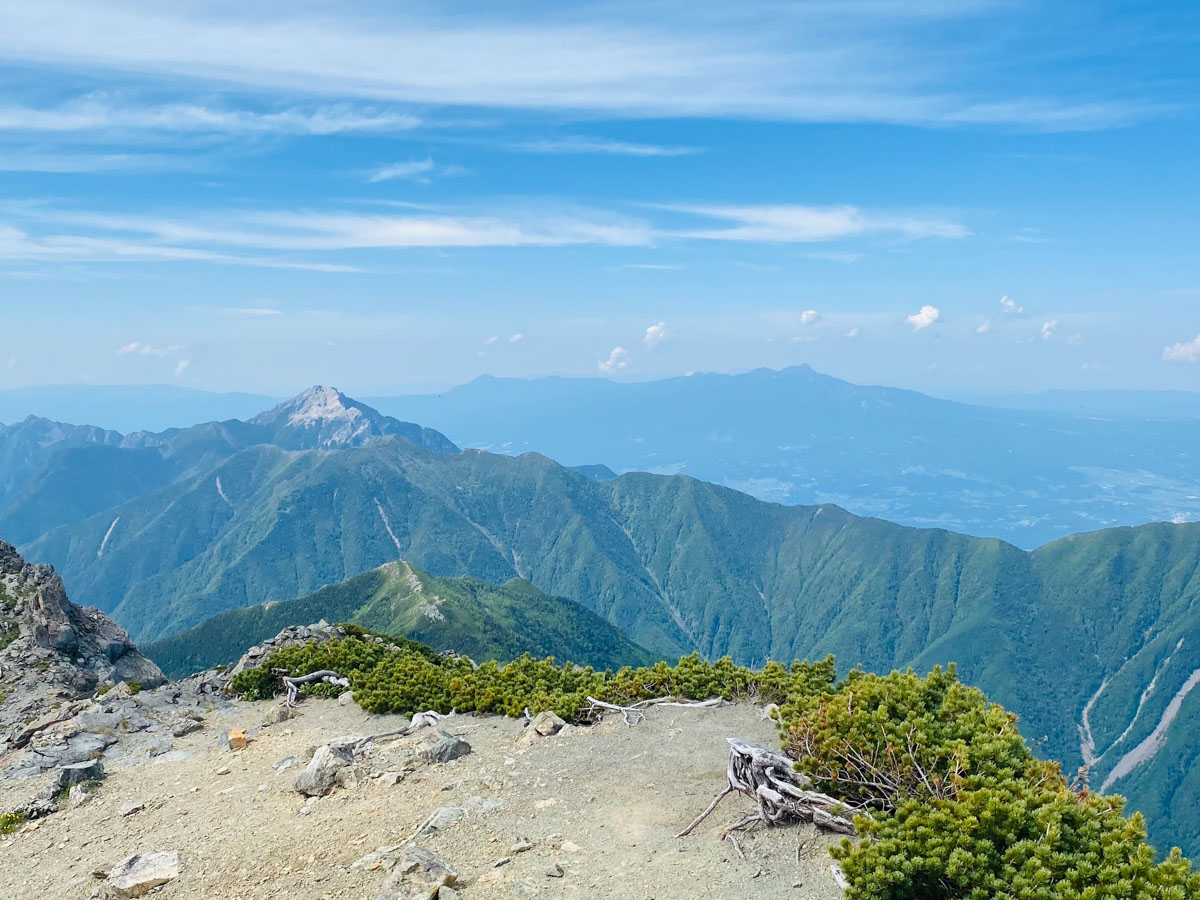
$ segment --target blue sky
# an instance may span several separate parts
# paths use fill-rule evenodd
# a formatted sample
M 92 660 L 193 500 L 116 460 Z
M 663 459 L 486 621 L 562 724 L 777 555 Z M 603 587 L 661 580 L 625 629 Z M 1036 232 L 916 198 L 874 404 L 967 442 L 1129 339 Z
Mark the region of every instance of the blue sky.
M 439 388 L 480 375 L 568 374 L 632 379 L 801 363 L 857 381 L 902 385 L 945 395 L 1067 388 L 1200 388 L 1200 9 L 1194 3 L 830 0 L 816 2 L 509 4 L 99 2 L 41 0 L 0 10 L 0 388 L 43 383 L 165 383 L 282 393 L 319 381 L 361 393 Z

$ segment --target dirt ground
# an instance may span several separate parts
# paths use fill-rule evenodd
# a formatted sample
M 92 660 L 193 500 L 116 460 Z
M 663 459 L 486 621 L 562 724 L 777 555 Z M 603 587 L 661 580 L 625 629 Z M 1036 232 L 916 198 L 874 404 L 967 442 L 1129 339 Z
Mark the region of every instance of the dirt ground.
M 469 900 L 516 897 L 684 900 L 688 898 L 838 898 L 824 837 L 808 827 L 752 832 L 740 838 L 744 861 L 715 832 L 751 808 L 744 798 L 728 798 L 695 834 L 681 840 L 674 837 L 724 786 L 728 736 L 775 746 L 773 726 L 749 705 L 705 710 L 657 709 L 633 729 L 612 718 L 599 726 L 541 740 L 529 749 L 517 745 L 520 722 L 500 717 L 453 717 L 444 729 L 471 742 L 472 753 L 447 764 L 421 764 L 396 784 L 368 776 L 319 800 L 307 800 L 291 788 L 313 747 L 342 735 L 375 733 L 402 723 L 329 700 L 308 699 L 299 718 L 261 730 L 244 751 L 223 750 L 217 742 L 221 730 L 259 727 L 271 705 L 246 703 L 210 718 L 204 730 L 177 741 L 172 753 L 125 768 L 112 768 L 90 803 L 56 814 L 0 842 L 0 897 L 16 900 L 85 900 L 101 883 L 94 875 L 134 853 L 179 849 L 184 861 L 182 876 L 150 895 L 161 900 L 267 900 L 375 900 L 388 873 L 376 863 L 353 864 L 375 849 L 405 842 L 438 807 L 459 807 L 466 815 L 444 830 L 418 837 L 415 843 L 445 860 L 459 875 L 458 895 Z M 420 736 L 381 744 L 367 766 L 373 772 L 402 770 Z M 35 793 L 40 784 L 24 780 L 0 786 L 0 809 L 14 808 Z M 297 755 L 299 766 L 276 772 L 276 762 Z M 122 817 L 123 805 L 144 803 L 144 810 Z M 524 838 L 534 845 L 522 853 L 513 849 Z M 547 876 L 554 863 L 562 867 L 563 877 Z

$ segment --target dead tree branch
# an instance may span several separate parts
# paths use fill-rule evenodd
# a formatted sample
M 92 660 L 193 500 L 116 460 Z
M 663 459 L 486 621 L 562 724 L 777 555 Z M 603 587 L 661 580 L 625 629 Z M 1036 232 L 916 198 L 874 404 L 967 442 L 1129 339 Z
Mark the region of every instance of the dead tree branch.
M 647 710 L 654 707 L 709 708 L 716 708 L 731 705 L 730 701 L 717 697 L 701 701 L 677 701 L 670 696 L 644 700 L 625 706 L 604 701 L 588 696 L 589 707 L 587 711 L 589 718 L 600 715 L 604 712 L 619 712 L 627 726 L 632 726 L 645 719 Z
M 337 672 L 330 670 L 322 670 L 298 677 L 291 677 L 286 674 L 286 670 L 275 670 L 275 672 L 283 674 L 282 680 L 286 689 L 286 705 L 290 708 L 298 701 L 300 688 L 305 685 L 320 682 L 347 688 L 351 687 L 349 680 L 341 676 Z

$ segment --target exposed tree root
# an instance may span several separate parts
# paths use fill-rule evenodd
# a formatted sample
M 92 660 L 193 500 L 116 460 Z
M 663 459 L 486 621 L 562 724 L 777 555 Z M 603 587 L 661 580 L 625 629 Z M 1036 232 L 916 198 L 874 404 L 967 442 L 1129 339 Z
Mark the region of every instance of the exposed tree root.
M 759 810 L 726 827 L 721 834 L 722 839 L 731 837 L 732 833 L 759 824 L 775 826 L 799 822 L 812 823 L 822 830 L 849 835 L 856 834 L 852 819 L 856 811 L 833 797 L 811 790 L 811 779 L 794 770 L 792 760 L 781 754 L 736 738 L 729 738 L 730 753 L 727 771 L 728 785 L 699 816 L 676 836 L 683 837 L 691 833 L 712 813 L 723 799 L 731 793 L 737 792 L 755 800 Z

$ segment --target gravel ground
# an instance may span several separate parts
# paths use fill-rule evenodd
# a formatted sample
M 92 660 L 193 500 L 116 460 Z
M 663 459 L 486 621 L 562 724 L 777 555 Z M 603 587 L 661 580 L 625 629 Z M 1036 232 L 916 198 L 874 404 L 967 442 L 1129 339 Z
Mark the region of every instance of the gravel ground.
M 221 730 L 258 727 L 270 710 L 269 704 L 243 704 L 209 718 L 204 730 L 176 741 L 176 750 L 162 757 L 111 772 L 88 804 L 52 816 L 0 843 L 0 897 L 27 900 L 90 898 L 100 883 L 92 873 L 107 870 L 129 854 L 179 849 L 185 862 L 181 877 L 150 895 L 160 899 L 263 900 L 267 898 L 374 900 L 387 876 L 386 867 L 355 862 L 370 852 L 406 841 L 439 806 L 465 809 L 460 821 L 414 842 L 448 862 L 460 876 L 458 896 L 471 900 L 520 896 L 682 900 L 693 898 L 838 898 L 824 836 L 807 827 L 754 832 L 740 838 L 744 861 L 715 832 L 751 808 L 747 800 L 728 798 L 695 834 L 682 840 L 673 837 L 723 788 L 728 736 L 736 736 L 775 746 L 775 729 L 749 705 L 707 710 L 658 709 L 633 729 L 612 718 L 594 728 L 542 739 L 528 749 L 517 744 L 520 722 L 500 717 L 454 717 L 445 728 L 471 742 L 473 753 L 450 763 L 412 765 L 415 738 L 383 743 L 364 767 L 359 782 L 310 802 L 291 789 L 300 767 L 277 773 L 272 766 L 284 757 L 297 756 L 301 767 L 314 747 L 342 735 L 378 732 L 401 723 L 398 719 L 369 716 L 354 706 L 309 699 L 298 718 L 261 730 L 244 751 L 226 751 L 217 746 Z M 25 781 L 0 786 L 0 809 L 14 808 L 37 791 L 39 782 Z M 412 769 L 394 786 L 370 774 L 404 769 Z M 124 804 L 144 803 L 144 810 L 122 817 Z M 513 848 L 524 839 L 534 846 L 520 853 Z M 563 877 L 546 875 L 557 863 Z

